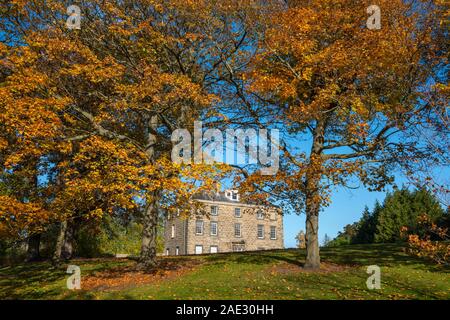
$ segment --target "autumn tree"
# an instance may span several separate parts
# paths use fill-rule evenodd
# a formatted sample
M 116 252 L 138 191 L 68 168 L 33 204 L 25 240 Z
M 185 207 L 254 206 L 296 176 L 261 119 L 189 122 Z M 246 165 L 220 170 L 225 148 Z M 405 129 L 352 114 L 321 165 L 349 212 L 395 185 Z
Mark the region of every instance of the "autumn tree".
M 277 175 L 270 177 L 251 175 L 240 187 L 281 202 L 293 212 L 306 212 L 306 235 L 307 247 L 306 268 L 320 268 L 318 231 L 320 210 L 329 204 L 330 193 L 334 187 L 352 186 L 358 181 L 373 190 L 379 190 L 393 181 L 392 171 L 420 159 L 437 157 L 436 153 L 411 134 L 417 125 L 426 121 L 428 114 L 436 110 L 436 104 L 428 103 L 426 98 L 431 92 L 436 93 L 431 83 L 446 83 L 447 79 L 443 71 L 446 65 L 445 31 L 441 22 L 445 11 L 441 3 L 430 1 L 379 1 L 375 2 L 346 0 L 316 0 L 312 1 L 288 1 L 285 9 L 267 13 L 267 24 L 261 34 L 258 51 L 253 60 L 251 69 L 243 75 L 247 82 L 247 90 L 273 114 L 273 123 L 285 128 L 285 141 L 281 143 L 282 155 L 281 167 Z M 375 3 L 381 11 L 381 29 L 367 27 L 367 8 Z M 444 96 L 440 95 L 440 101 L 446 101 Z
M 424 98 L 426 102 L 434 106 L 427 115 L 427 119 L 420 124 L 412 133 L 416 138 L 421 140 L 431 150 L 435 153 L 435 157 L 427 159 L 420 159 L 412 163 L 404 168 L 405 174 L 413 185 L 420 189 L 425 188 L 435 195 L 442 205 L 450 207 L 450 181 L 447 173 L 441 169 L 450 167 L 448 152 L 450 145 L 450 119 L 448 107 L 448 103 L 450 95 L 450 86 L 448 82 L 438 82 L 432 83 L 432 88 Z M 446 31 L 447 38 L 448 34 L 450 19 L 450 12 L 448 2 L 441 0 L 437 0 L 436 5 L 443 7 L 443 13 L 439 18 L 439 23 Z M 442 68 L 441 72 L 444 76 L 448 76 L 448 68 Z
M 245 30 L 236 28 L 234 22 L 245 18 L 239 11 L 246 3 L 250 6 L 251 1 L 162 1 L 154 0 L 132 1 L 81 1 L 79 5 L 82 17 L 80 29 L 67 28 L 67 4 L 59 1 L 2 1 L 1 16 L 3 65 L 7 71 L 0 106 L 5 109 L 0 124 L 8 127 L 13 139 L 23 139 L 22 128 L 28 133 L 20 144 L 14 144 L 6 139 L 0 140 L 0 145 L 6 148 L 16 145 L 24 149 L 16 152 L 4 164 L 4 168 L 26 162 L 25 156 L 34 155 L 39 159 L 52 155 L 55 177 L 51 186 L 52 193 L 51 206 L 61 222 L 61 237 L 58 241 L 57 252 L 64 241 L 66 222 L 81 216 L 87 219 L 95 219 L 118 208 L 128 209 L 138 207 L 142 209 L 143 234 L 140 264 L 143 268 L 152 268 L 156 263 L 156 242 L 158 221 L 163 211 L 178 210 L 185 214 L 191 213 L 190 197 L 198 191 L 210 189 L 209 185 L 218 179 L 222 167 L 213 165 L 177 165 L 170 160 L 171 132 L 179 128 L 186 128 L 192 132 L 194 120 L 220 117 L 215 108 L 220 101 L 221 93 L 217 88 L 224 70 L 235 63 L 233 59 L 246 44 Z M 23 122 L 13 123 L 19 117 Z
M 417 217 L 417 222 L 426 232 L 421 235 L 416 234 L 406 227 L 402 228 L 403 235 L 407 235 L 408 245 L 409 245 L 408 252 L 419 257 L 426 258 L 433 261 L 439 265 L 450 266 L 450 245 L 448 241 L 450 237 L 448 226 L 441 226 L 434 222 L 434 219 L 430 218 L 427 214 L 422 214 Z
M 298 248 L 302 249 L 306 248 L 305 234 L 303 230 L 300 230 L 296 237 L 297 245 Z
M 54 214 L 49 211 L 45 187 L 39 184 L 39 178 L 47 162 L 42 156 L 52 148 L 53 144 L 52 140 L 58 131 L 54 115 L 46 109 L 46 104 L 58 103 L 53 99 L 48 100 L 38 95 L 37 88 L 42 79 L 33 78 L 28 72 L 26 62 L 30 57 L 30 52 L 25 50 L 19 55 L 13 55 L 4 44 L 0 44 L 0 97 L 0 129 L 0 161 L 1 165 L 0 180 L 3 186 L 3 191 L 0 202 L 0 222 L 1 236 L 5 238 L 24 239 L 28 241 L 28 260 L 39 259 L 40 235 L 54 219 Z M 34 100 L 29 96 L 36 96 Z

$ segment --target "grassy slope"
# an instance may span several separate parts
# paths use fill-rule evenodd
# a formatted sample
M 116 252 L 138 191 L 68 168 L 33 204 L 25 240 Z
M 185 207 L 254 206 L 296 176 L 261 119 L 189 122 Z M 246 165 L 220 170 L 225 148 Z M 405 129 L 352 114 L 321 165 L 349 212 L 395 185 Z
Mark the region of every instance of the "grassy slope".
M 404 254 L 398 245 L 355 245 L 335 248 L 325 248 L 321 252 L 325 267 L 329 271 L 319 272 L 305 272 L 300 269 L 305 253 L 299 250 L 270 251 L 264 252 L 224 254 L 209 256 L 183 257 L 169 258 L 172 264 L 184 263 L 197 264 L 181 273 L 167 271 L 169 276 L 160 280 L 143 283 L 133 280 L 118 287 L 112 288 L 104 285 L 92 290 L 68 291 L 65 286 L 67 275 L 64 268 L 54 270 L 46 263 L 39 263 L 0 268 L 0 299 L 40 299 L 44 298 L 67 299 L 450 299 L 450 270 L 436 267 L 423 261 Z M 70 263 L 80 265 L 82 272 L 81 287 L 86 277 L 100 275 L 111 270 L 132 267 L 135 262 L 128 260 L 75 260 Z M 366 285 L 366 266 L 375 264 L 381 267 L 382 290 L 367 290 Z M 115 272 L 110 276 L 114 278 Z

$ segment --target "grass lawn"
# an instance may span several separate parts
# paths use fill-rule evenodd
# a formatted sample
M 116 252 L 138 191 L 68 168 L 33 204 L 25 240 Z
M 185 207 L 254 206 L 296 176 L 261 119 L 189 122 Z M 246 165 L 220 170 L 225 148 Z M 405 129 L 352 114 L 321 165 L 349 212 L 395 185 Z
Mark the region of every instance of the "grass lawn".
M 223 254 L 199 256 L 161 258 L 161 268 L 154 275 L 134 271 L 135 261 L 124 259 L 77 259 L 70 262 L 81 267 L 81 290 L 71 291 L 66 288 L 66 280 L 69 275 L 65 273 L 67 265 L 55 270 L 46 262 L 0 267 L 0 299 L 450 299 L 450 270 L 435 266 L 423 260 L 405 254 L 400 246 L 394 245 L 356 245 L 333 248 L 325 248 L 321 250 L 323 269 L 318 272 L 309 272 L 302 269 L 305 252 L 301 250 L 289 250 Z M 368 275 L 366 271 L 368 265 L 378 265 L 381 269 L 381 290 L 370 290 L 365 286 Z

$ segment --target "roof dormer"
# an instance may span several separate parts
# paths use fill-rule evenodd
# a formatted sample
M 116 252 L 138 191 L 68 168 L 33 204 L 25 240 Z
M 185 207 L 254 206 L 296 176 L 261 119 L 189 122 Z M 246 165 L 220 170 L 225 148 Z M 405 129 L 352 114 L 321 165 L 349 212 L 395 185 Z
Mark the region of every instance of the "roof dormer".
M 225 193 L 225 195 L 229 200 L 238 202 L 239 200 L 239 195 L 237 190 L 226 190 Z

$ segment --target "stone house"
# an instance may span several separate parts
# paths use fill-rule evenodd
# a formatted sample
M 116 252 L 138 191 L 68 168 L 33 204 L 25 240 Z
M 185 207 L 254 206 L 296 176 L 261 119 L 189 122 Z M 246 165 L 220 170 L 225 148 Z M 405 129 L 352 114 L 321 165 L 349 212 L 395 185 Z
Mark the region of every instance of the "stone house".
M 185 218 L 177 216 L 167 218 L 165 222 L 164 234 L 165 244 L 165 255 L 201 254 L 223 252 L 280 249 L 284 248 L 283 231 L 283 219 L 281 210 L 275 206 L 263 207 L 256 205 L 239 202 L 239 194 L 235 191 L 227 190 L 224 192 L 206 193 L 196 196 L 194 201 L 201 202 L 204 211 Z

